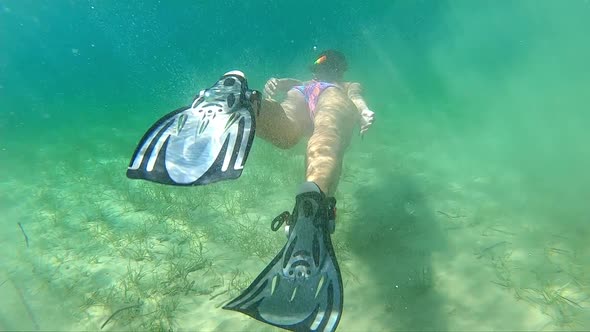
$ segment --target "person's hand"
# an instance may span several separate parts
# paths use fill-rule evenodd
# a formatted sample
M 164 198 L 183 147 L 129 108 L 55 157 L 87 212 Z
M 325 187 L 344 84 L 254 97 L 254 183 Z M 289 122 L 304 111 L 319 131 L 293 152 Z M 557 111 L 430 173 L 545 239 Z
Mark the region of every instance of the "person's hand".
M 360 132 L 361 136 L 371 127 L 374 121 L 375 113 L 367 108 L 361 112 L 361 127 Z
M 273 100 L 274 95 L 276 94 L 279 83 L 279 80 L 276 78 L 270 78 L 266 83 L 264 88 L 265 98 Z

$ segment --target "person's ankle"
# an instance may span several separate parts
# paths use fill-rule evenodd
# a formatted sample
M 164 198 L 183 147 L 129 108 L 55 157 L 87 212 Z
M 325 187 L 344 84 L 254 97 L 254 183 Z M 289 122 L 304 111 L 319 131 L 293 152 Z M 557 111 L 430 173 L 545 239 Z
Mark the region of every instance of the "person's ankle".
M 297 191 L 297 194 L 300 194 L 308 192 L 316 192 L 323 193 L 323 192 L 317 183 L 316 183 L 312 181 L 306 181 L 300 185 Z

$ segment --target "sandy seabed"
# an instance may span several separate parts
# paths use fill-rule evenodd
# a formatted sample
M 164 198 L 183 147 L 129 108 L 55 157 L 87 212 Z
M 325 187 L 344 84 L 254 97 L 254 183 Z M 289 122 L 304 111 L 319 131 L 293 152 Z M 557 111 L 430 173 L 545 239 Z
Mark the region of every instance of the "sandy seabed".
M 294 193 L 303 161 L 302 151 L 275 151 L 263 142 L 254 149 L 247 168 L 240 180 L 203 187 L 175 188 L 125 179 L 126 157 L 98 159 L 90 151 L 72 161 L 55 161 L 45 157 L 65 147 L 51 146 L 39 151 L 36 157 L 44 170 L 37 183 L 12 179 L 0 183 L 2 218 L 0 277 L 0 330 L 108 330 L 265 331 L 276 330 L 239 313 L 222 310 L 220 306 L 241 292 L 285 243 L 284 233 L 270 231 L 270 220 L 284 210 L 292 209 Z M 338 226 L 333 238 L 344 281 L 344 311 L 338 331 L 453 330 L 577 330 L 590 328 L 589 300 L 590 296 L 590 250 L 586 242 L 588 225 L 577 228 L 554 222 L 538 211 L 526 208 L 535 195 L 522 190 L 521 174 L 508 169 L 476 167 L 477 171 L 453 170 L 455 161 L 435 146 L 416 148 L 410 144 L 394 146 L 376 144 L 374 149 L 356 140 L 350 149 L 338 194 Z M 372 161 L 375 154 L 392 157 L 379 164 Z

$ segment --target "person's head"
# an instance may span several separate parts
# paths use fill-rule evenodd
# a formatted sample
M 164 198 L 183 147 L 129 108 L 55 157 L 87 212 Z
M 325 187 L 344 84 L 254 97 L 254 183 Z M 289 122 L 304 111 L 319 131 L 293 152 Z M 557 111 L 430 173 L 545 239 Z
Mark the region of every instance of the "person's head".
M 347 70 L 347 64 L 345 56 L 341 52 L 334 50 L 326 50 L 319 55 L 315 60 L 311 66 L 311 70 L 314 75 L 315 79 L 322 81 L 333 82 L 342 81 L 344 72 Z

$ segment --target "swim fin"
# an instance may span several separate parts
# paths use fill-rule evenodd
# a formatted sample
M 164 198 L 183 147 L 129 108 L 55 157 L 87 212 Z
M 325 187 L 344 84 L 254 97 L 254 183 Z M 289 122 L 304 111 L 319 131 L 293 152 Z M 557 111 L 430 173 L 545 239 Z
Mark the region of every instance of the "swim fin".
M 288 241 L 279 253 L 242 294 L 228 303 L 222 308 L 241 312 L 267 324 L 294 331 L 334 331 L 340 320 L 343 302 L 343 290 L 341 276 L 330 237 L 331 225 L 335 217 L 335 200 L 324 195 L 314 182 L 305 182 L 296 198 L 296 205 L 288 223 Z
M 195 99 L 191 106 L 180 108 L 168 114 L 159 120 L 148 130 L 140 141 L 131 159 L 126 176 L 133 179 L 142 179 L 170 185 L 188 186 L 193 185 L 203 185 L 223 180 L 238 178 L 241 174 L 249 153 L 255 134 L 255 113 L 259 107 L 261 94 L 257 91 L 248 89 L 247 81 L 243 73 L 236 71 L 225 73 L 211 88 L 202 91 Z

